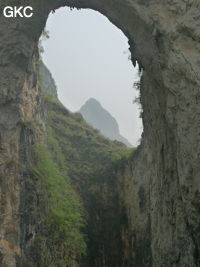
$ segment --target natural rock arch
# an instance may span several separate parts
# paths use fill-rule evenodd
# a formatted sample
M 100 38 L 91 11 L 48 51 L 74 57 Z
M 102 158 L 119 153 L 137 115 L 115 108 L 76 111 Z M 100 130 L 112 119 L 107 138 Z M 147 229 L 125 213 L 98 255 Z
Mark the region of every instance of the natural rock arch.
M 125 233 L 129 242 L 126 249 L 132 260 L 132 266 L 181 266 L 200 266 L 199 259 L 199 231 L 200 225 L 199 204 L 200 200 L 199 191 L 199 182 L 200 170 L 199 166 L 200 136 L 199 110 L 200 92 L 199 58 L 200 50 L 199 12 L 200 6 L 199 1 L 160 1 L 114 0 L 100 1 L 96 0 L 80 1 L 76 0 L 72 1 L 49 1 L 35 0 L 32 4 L 35 10 L 35 15 L 30 20 L 20 19 L 8 19 L 0 17 L 1 25 L 0 32 L 3 37 L 0 46 L 0 131 L 1 153 L 0 157 L 1 167 L 0 171 L 1 209 L 0 249 L 3 266 L 15 266 L 23 253 L 23 230 L 25 221 L 21 218 L 19 213 L 23 200 L 23 183 L 31 166 L 31 144 L 42 137 L 32 129 L 25 127 L 25 122 L 36 117 L 42 129 L 43 125 L 43 114 L 37 113 L 37 107 L 41 101 L 37 83 L 35 60 L 38 56 L 37 51 L 37 42 L 46 22 L 49 12 L 62 6 L 70 6 L 80 8 L 89 8 L 99 11 L 124 32 L 129 39 L 133 64 L 137 60 L 144 71 L 141 86 L 141 96 L 143 111 L 144 135 L 136 160 L 119 176 L 121 188 L 121 201 L 126 210 L 128 218 L 128 229 Z

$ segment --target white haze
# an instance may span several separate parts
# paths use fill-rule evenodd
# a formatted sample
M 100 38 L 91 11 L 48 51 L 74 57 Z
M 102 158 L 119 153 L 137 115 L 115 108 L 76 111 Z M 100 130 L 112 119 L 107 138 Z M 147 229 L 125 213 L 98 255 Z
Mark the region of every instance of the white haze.
M 50 32 L 50 39 L 46 40 L 43 44 L 45 51 L 43 55 L 43 60 L 52 73 L 57 85 L 59 98 L 64 105 L 71 111 L 76 111 L 91 97 L 96 98 L 102 105 L 106 109 L 114 116 L 118 123 L 120 128 L 120 133 L 130 141 L 133 145 L 137 145 L 141 135 L 142 129 L 142 123 L 139 117 L 139 109 L 137 105 L 132 103 L 138 93 L 133 87 L 134 80 L 138 80 L 137 70 L 128 59 L 128 40 L 121 31 L 106 19 L 103 15 L 91 10 L 72 11 L 67 8 L 63 8 L 58 10 L 48 18 L 47 28 Z

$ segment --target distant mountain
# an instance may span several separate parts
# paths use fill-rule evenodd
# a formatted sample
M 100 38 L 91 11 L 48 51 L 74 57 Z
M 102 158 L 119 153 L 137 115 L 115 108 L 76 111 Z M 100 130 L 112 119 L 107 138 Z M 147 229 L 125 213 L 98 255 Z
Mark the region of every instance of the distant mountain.
M 105 110 L 97 100 L 93 98 L 90 98 L 81 108 L 79 112 L 87 122 L 97 129 L 105 136 L 111 139 L 111 140 L 115 140 L 119 141 L 123 143 L 128 147 L 132 147 L 132 146 L 127 139 L 120 135 L 119 128 L 118 124 L 115 118 L 106 110 Z
M 126 146 L 131 147 L 133 146 L 130 143 L 127 139 L 120 135 L 119 128 L 118 124 L 114 117 L 106 110 L 105 110 L 97 100 L 93 98 L 90 98 L 81 108 L 79 112 L 87 122 L 95 128 L 99 130 L 102 134 L 112 140 L 116 140 L 121 142 L 125 144 Z M 44 93 L 52 95 L 56 98 L 58 98 L 57 93 L 57 88 L 54 80 L 50 72 L 41 59 L 39 62 L 39 70 L 38 68 L 40 87 L 43 92 Z

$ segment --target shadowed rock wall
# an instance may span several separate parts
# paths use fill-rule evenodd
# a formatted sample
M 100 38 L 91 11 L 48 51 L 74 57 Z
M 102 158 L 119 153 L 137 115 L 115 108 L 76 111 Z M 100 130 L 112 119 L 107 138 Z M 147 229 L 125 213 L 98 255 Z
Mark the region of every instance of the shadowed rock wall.
M 20 206 L 23 202 L 23 184 L 28 172 L 27 165 L 24 160 L 30 154 L 32 144 L 38 139 L 44 130 L 42 117 L 37 108 L 40 103 L 40 97 L 35 69 L 35 58 L 38 58 L 37 49 L 37 42 L 46 22 L 47 16 L 51 10 L 66 5 L 97 10 L 103 14 L 113 23 L 122 30 L 129 40 L 133 64 L 138 61 L 143 73 L 141 87 L 141 100 L 143 108 L 143 115 L 144 131 L 142 145 L 135 160 L 125 167 L 123 172 L 119 173 L 120 185 L 119 189 L 122 208 L 126 210 L 127 216 L 127 226 L 124 230 L 124 242 L 128 244 L 124 257 L 131 259 L 131 266 L 141 267 L 145 266 L 164 267 L 172 266 L 185 267 L 199 267 L 200 219 L 199 209 L 200 203 L 200 166 L 200 119 L 200 63 L 199 59 L 200 51 L 200 3 L 196 0 L 176 0 L 172 1 L 142 0 L 89 0 L 83 1 L 73 0 L 69 1 L 55 0 L 30 0 L 29 4 L 35 8 L 35 15 L 29 19 L 7 19 L 0 16 L 0 33 L 1 37 L 0 46 L 0 193 L 1 202 L 0 207 L 1 214 L 0 221 L 0 258 L 2 266 L 15 266 L 22 256 L 24 247 L 24 240 L 22 231 L 23 219 L 20 213 Z M 6 5 L 17 5 L 19 1 L 8 0 Z M 37 127 L 30 128 L 29 122 L 39 125 L 39 131 Z M 6 4 L 1 2 L 0 9 Z

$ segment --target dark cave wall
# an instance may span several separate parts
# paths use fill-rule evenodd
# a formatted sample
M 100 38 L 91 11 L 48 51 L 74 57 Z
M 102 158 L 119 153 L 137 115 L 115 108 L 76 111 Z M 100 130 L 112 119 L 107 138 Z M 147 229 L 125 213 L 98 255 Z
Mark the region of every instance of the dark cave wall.
M 200 218 L 199 210 L 200 198 L 199 192 L 200 162 L 200 122 L 199 118 L 200 112 L 200 63 L 199 59 L 200 51 L 200 18 L 199 14 L 200 3 L 194 0 L 188 1 L 127 0 L 123 1 L 117 0 L 97 1 L 93 0 L 81 1 L 48 1 L 37 0 L 28 2 L 35 8 L 35 15 L 30 19 L 6 19 L 1 15 L 0 69 L 0 144 L 1 148 L 0 161 L 1 222 L 0 237 L 0 257 L 2 266 L 15 266 L 17 258 L 22 256 L 24 247 L 20 243 L 21 231 L 20 203 L 23 193 L 23 183 L 26 178 L 23 174 L 23 161 L 20 155 L 20 138 L 22 131 L 22 124 L 35 120 L 41 129 L 41 134 L 37 127 L 33 127 L 32 132 L 26 131 L 26 140 L 30 140 L 29 135 L 34 136 L 33 140 L 26 144 L 25 152 L 29 150 L 33 143 L 38 139 L 44 130 L 42 116 L 36 107 L 40 104 L 40 95 L 38 88 L 35 67 L 35 58 L 37 58 L 37 41 L 45 25 L 49 12 L 53 9 L 66 5 L 82 8 L 89 8 L 99 11 L 124 32 L 129 39 L 133 64 L 137 60 L 143 71 L 141 87 L 141 100 L 143 108 L 143 116 L 144 130 L 142 144 L 139 154 L 135 160 L 124 168 L 124 172 L 119 173 L 119 191 L 122 206 L 126 211 L 129 223 L 124 231 L 124 241 L 127 245 L 126 257 L 131 257 L 133 266 L 152 266 L 156 267 L 165 266 L 195 267 L 199 266 Z M 5 4 L 17 5 L 19 1 L 9 1 Z M 145 256 L 139 254 L 145 250 Z M 1 8 L 5 5 L 0 3 Z

